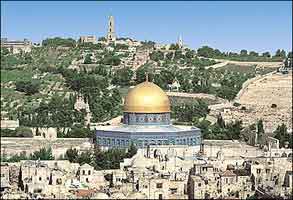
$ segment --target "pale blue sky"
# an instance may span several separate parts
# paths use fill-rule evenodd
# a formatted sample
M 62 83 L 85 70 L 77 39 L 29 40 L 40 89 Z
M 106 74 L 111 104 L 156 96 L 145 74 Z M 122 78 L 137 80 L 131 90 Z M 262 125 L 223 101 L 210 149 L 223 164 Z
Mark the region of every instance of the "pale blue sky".
M 112 14 L 115 18 L 117 37 L 131 37 L 141 40 L 150 40 L 162 43 L 168 43 L 175 42 L 180 34 L 181 34 L 185 43 L 192 48 L 198 48 L 204 45 L 208 45 L 223 51 L 238 51 L 242 49 L 254 50 L 260 52 L 268 51 L 275 52 L 277 48 L 282 48 L 287 51 L 292 49 L 292 2 L 271 2 L 220 2 L 216 1 L 206 2 L 148 2 L 144 1 L 138 2 L 123 2 L 119 1 L 113 2 L 100 1 L 84 2 L 62 2 L 52 1 L 26 2 L 22 1 L 12 2 L 5 2 L 1 1 L 1 37 L 7 37 L 10 39 L 20 39 L 27 38 L 35 42 L 39 42 L 43 39 L 56 36 L 65 37 L 72 37 L 76 39 L 81 35 L 95 35 L 98 37 L 106 35 L 108 14 Z

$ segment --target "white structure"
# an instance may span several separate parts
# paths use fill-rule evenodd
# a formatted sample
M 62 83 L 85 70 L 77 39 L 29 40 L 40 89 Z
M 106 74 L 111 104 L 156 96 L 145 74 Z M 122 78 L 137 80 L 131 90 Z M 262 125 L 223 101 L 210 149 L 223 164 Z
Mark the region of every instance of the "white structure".
M 1 38 L 1 47 L 7 48 L 8 50 L 14 54 L 17 54 L 23 52 L 28 53 L 26 52 L 31 52 L 32 46 L 32 42 L 28 41 L 30 40 L 25 39 L 22 41 L 12 40 L 10 41 L 6 38 Z
M 115 44 L 116 38 L 115 32 L 114 17 L 112 15 L 109 17 L 108 26 L 107 41 L 108 43 L 112 43 L 113 41 Z
M 80 36 L 80 42 L 83 43 L 91 43 L 96 44 L 97 43 L 96 36 Z
M 177 43 L 180 49 L 184 48 L 183 47 L 183 43 L 182 36 L 180 35 Z

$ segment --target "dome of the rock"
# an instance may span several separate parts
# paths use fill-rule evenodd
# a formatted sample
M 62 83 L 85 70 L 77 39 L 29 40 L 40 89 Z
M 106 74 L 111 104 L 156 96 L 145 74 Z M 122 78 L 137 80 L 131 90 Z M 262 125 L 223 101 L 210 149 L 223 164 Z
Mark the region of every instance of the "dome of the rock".
M 151 82 L 146 81 L 137 85 L 137 86 L 130 90 L 128 94 L 125 99 L 124 108 L 124 112 L 133 113 L 163 113 L 170 112 L 170 104 L 169 99 L 165 92 L 158 86 L 155 84 Z

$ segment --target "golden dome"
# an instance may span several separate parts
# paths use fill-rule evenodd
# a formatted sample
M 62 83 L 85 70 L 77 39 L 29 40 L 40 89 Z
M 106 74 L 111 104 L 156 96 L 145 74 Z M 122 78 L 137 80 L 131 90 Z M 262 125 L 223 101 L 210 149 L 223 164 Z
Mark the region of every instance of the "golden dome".
M 124 108 L 124 112 L 137 113 L 161 113 L 170 112 L 170 103 L 168 97 L 162 89 L 154 83 L 146 81 L 146 82 L 141 83 L 139 84 L 129 91 L 125 99 Z

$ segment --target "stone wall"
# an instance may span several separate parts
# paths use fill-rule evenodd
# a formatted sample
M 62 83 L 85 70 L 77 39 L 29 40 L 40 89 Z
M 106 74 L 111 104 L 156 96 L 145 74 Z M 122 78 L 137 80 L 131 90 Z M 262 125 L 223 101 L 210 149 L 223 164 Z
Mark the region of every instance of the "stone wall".
M 17 120 L 1 120 L 1 129 L 8 129 L 15 130 L 18 126 L 19 128 L 19 121 Z
M 75 148 L 82 151 L 85 150 L 92 148 L 92 142 L 90 138 L 57 138 L 53 140 L 51 140 L 44 138 L 26 138 L 6 137 L 1 137 L 1 156 L 5 155 L 9 156 L 17 154 L 24 152 L 28 155 L 43 148 L 47 148 L 51 147 L 52 148 L 52 152 L 55 158 L 59 157 L 65 153 L 67 149 L 74 148 Z

